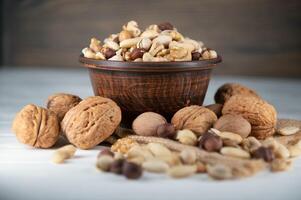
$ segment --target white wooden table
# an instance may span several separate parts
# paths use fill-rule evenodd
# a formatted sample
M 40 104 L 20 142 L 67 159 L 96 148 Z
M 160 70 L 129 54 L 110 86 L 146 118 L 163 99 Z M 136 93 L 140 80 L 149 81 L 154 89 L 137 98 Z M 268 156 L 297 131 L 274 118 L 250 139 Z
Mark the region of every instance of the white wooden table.
M 44 106 L 48 95 L 57 92 L 67 92 L 86 97 L 92 94 L 87 72 L 83 70 L 71 70 L 49 69 L 45 70 L 33 69 L 11 69 L 5 68 L 0 71 L 0 200 L 19 199 L 43 200 L 54 199 L 135 199 L 143 200 L 152 199 L 232 199 L 274 199 L 301 199 L 301 159 L 295 161 L 292 170 L 284 173 L 272 174 L 268 172 L 263 172 L 254 177 L 241 180 L 218 182 L 208 179 L 206 175 L 198 175 L 191 178 L 180 180 L 173 180 L 163 175 L 157 175 L 145 173 L 142 179 L 138 181 L 127 181 L 123 177 L 110 174 L 105 174 L 97 171 L 94 166 L 99 147 L 92 150 L 78 150 L 76 157 L 65 164 L 59 165 L 53 164 L 49 161 L 53 150 L 32 149 L 17 142 L 10 130 L 12 120 L 16 112 L 26 104 L 33 103 Z M 208 92 L 205 103 L 207 104 L 213 102 L 213 95 L 218 86 L 226 82 L 233 81 L 245 84 L 255 89 L 266 99 L 275 105 L 280 113 L 278 117 L 301 119 L 301 80 L 237 77 L 213 77 Z

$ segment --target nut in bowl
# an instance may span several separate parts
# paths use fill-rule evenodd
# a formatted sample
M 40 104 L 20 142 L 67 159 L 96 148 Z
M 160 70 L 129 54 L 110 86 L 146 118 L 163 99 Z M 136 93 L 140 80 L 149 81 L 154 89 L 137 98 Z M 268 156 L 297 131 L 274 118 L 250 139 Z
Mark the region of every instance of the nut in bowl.
M 82 64 L 89 69 L 90 77 L 95 95 L 110 98 L 116 102 L 121 108 L 123 115 L 122 126 L 130 127 L 131 123 L 135 117 L 144 112 L 151 111 L 158 113 L 169 119 L 170 119 L 175 112 L 187 105 L 202 105 L 208 86 L 212 69 L 221 62 L 221 58 L 215 51 L 205 47 L 202 42 L 198 42 L 189 38 L 185 38 L 169 23 L 164 23 L 147 27 L 145 31 L 141 31 L 137 23 L 132 20 L 123 26 L 123 30 L 117 34 L 113 34 L 109 37 L 105 39 L 103 46 L 100 40 L 92 38 L 89 47 L 83 49 L 79 59 Z

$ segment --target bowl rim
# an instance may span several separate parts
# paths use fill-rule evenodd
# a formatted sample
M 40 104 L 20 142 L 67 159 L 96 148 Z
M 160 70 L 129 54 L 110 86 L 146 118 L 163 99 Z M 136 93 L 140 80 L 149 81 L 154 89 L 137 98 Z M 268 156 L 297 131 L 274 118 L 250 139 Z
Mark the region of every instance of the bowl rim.
M 95 69 L 99 69 L 113 71 L 120 71 L 151 72 L 163 72 L 186 71 L 197 71 L 202 70 L 211 69 L 217 65 L 217 64 L 222 62 L 222 57 L 218 54 L 217 58 L 204 60 L 194 61 L 185 61 L 163 62 L 140 62 L 118 61 L 100 60 L 84 57 L 82 53 L 79 57 L 79 62 L 83 64 L 84 67 Z

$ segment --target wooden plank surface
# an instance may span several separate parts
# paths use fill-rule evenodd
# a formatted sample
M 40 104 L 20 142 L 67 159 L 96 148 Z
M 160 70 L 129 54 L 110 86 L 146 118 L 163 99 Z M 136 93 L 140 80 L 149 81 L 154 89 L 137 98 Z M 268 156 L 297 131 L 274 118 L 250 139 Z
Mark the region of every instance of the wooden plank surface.
M 18 69 L 7 67 L 0 71 L 0 191 L 0 199 L 11 200 L 22 200 L 26 199 L 35 200 L 49 200 L 62 199 L 66 200 L 85 199 L 113 199 L 150 200 L 171 199 L 175 200 L 186 199 L 199 199 L 204 196 L 208 199 L 250 200 L 259 199 L 263 196 L 267 199 L 280 200 L 284 199 L 293 200 L 299 199 L 301 195 L 300 189 L 301 181 L 301 158 L 297 159 L 294 163 L 292 170 L 284 173 L 273 174 L 268 172 L 261 173 L 254 177 L 236 181 L 214 182 L 205 175 L 199 175 L 180 180 L 173 180 L 164 175 L 157 175 L 146 173 L 140 181 L 127 181 L 123 177 L 99 172 L 95 168 L 95 159 L 101 146 L 99 146 L 92 150 L 81 150 L 77 151 L 75 158 L 62 165 L 55 165 L 49 161 L 54 150 L 50 149 L 44 150 L 31 148 L 19 143 L 10 130 L 11 122 L 16 112 L 29 102 L 44 106 L 48 95 L 57 92 L 67 92 L 76 94 L 84 98 L 93 94 L 90 84 L 87 70 L 45 69 Z M 212 103 L 214 93 L 221 84 L 231 81 L 239 82 L 257 90 L 263 97 L 276 106 L 279 112 L 279 117 L 301 119 L 301 96 L 300 92 L 301 80 L 284 79 L 232 77 L 214 76 L 210 84 L 205 102 L 207 104 Z
M 17 1 L 4 0 L 5 6 L 5 24 L 4 63 L 8 65 L 29 66 L 60 66 L 79 67 L 78 56 L 81 49 L 87 45 L 90 37 L 95 36 L 103 38 L 112 33 L 118 32 L 122 24 L 132 19 L 136 20 L 144 27 L 149 24 L 165 21 L 170 21 L 184 34 L 193 38 L 203 40 L 208 46 L 217 50 L 224 58 L 223 64 L 215 70 L 215 74 L 229 74 L 301 77 L 301 41 L 300 37 L 301 33 L 301 4 L 299 0 L 282 1 L 278 0 L 232 0 L 228 1 L 216 0 L 192 0 L 180 1 L 168 0 L 164 1 L 156 0 L 150 1 L 128 0 L 103 1 L 91 0 L 87 1 L 73 0 L 63 0 L 41 1 L 35 0 Z

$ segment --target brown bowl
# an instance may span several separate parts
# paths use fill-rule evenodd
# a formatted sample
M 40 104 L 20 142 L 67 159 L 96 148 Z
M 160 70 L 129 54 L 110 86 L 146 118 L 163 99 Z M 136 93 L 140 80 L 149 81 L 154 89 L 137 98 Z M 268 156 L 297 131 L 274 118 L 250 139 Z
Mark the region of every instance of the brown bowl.
M 222 61 L 220 56 L 214 59 L 198 61 L 164 62 L 132 62 L 110 61 L 103 61 L 86 58 L 81 55 L 79 60 L 89 71 L 91 81 L 95 95 L 97 95 L 113 99 L 122 109 L 122 126 L 126 127 L 130 127 L 133 120 L 136 116 L 144 112 L 149 111 L 160 113 L 169 120 L 176 111 L 185 106 L 192 105 L 202 105 L 208 86 L 212 69 L 218 63 Z

